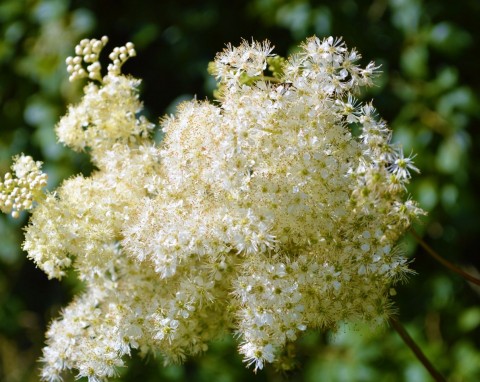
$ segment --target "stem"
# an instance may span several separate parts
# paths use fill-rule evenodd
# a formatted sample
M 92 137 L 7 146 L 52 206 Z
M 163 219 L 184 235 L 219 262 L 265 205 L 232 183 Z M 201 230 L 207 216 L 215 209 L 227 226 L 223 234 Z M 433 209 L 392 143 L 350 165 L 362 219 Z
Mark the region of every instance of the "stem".
M 392 326 L 400 336 L 406 345 L 410 348 L 417 358 L 423 365 L 430 374 L 435 381 L 440 382 L 446 382 L 446 379 L 436 369 L 428 359 L 420 348 L 415 342 L 405 329 L 401 323 L 394 318 L 390 316 L 389 321 Z
M 261 75 L 263 76 L 259 76 L 259 79 L 262 79 L 269 82 L 274 83 L 280 83 L 284 82 L 280 79 L 272 76 L 265 76 Z
M 464 271 L 443 258 L 438 254 L 418 235 L 412 227 L 410 232 L 420 245 L 424 248 L 427 253 L 440 263 L 452 271 L 458 274 L 470 282 L 480 286 L 480 279 L 477 278 Z
M 280 79 L 272 76 L 258 75 L 259 76 L 248 77 L 248 80 L 251 81 L 256 81 L 261 80 L 272 83 L 280 83 L 284 82 Z

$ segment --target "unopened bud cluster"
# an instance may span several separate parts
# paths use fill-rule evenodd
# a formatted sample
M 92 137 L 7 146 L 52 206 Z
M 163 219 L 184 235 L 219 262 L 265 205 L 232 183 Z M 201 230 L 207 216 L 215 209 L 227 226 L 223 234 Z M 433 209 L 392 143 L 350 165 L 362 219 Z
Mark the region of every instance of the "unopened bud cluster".
M 34 210 L 26 232 L 24 250 L 49 277 L 62 277 L 68 267 L 74 267 L 86 288 L 50 326 L 43 355 L 42 380 L 61 381 L 63 371 L 75 369 L 80 377 L 88 377 L 90 382 L 102 381 L 113 376 L 134 348 L 142 354 L 160 353 L 167 362 L 176 362 L 205 351 L 210 341 L 233 330 L 240 340 L 239 350 L 247 364 L 259 370 L 267 363 L 291 364 L 284 361 L 294 352 L 285 352 L 306 329 L 335 329 L 340 321 L 362 320 L 377 325 L 385 321 L 391 313 L 393 286 L 409 273 L 408 263 L 394 243 L 423 211 L 411 200 L 404 200 L 411 171 L 419 171 L 398 145 L 391 144 L 391 132 L 372 106 L 355 100 L 355 94 L 363 87 L 371 85 L 377 68 L 373 63 L 361 68 L 357 63 L 360 56 L 340 40 L 311 38 L 301 45 L 299 52 L 286 60 L 274 58 L 270 43 L 244 42 L 238 47 L 228 46 L 209 67 L 219 82 L 219 103 L 193 101 L 181 103 L 176 114 L 160 120 L 166 138 L 157 145 L 149 134 L 153 125 L 143 117 L 137 89 L 139 81 L 120 74 L 120 66 L 135 53 L 131 44 L 113 51 L 108 74 L 99 81 L 98 54 L 107 39 L 82 41 L 76 51 L 78 57 L 68 60 L 72 80 L 88 74 L 94 81 L 85 86 L 85 96 L 79 104 L 71 107 L 55 128 L 60 141 L 75 150 L 88 150 L 96 169 L 88 178 L 81 175 L 66 180 L 53 194 L 48 194 Z M 85 73 L 81 71 L 81 60 L 91 64 Z
M 87 77 L 92 80 L 102 81 L 101 68 L 99 57 L 102 50 L 108 41 L 108 36 L 103 36 L 100 40 L 94 39 L 83 39 L 75 48 L 76 56 L 66 58 L 67 70 L 70 75 L 69 80 L 73 81 L 78 79 Z M 119 75 L 123 64 L 130 58 L 136 55 L 133 43 L 129 42 L 124 47 L 116 47 L 109 56 L 112 63 L 108 65 L 107 71 L 113 75 Z
M 42 188 L 46 186 L 47 182 L 47 175 L 41 172 L 41 162 L 36 162 L 29 156 L 22 155 L 15 158 L 12 167 L 13 173 L 6 173 L 3 182 L 0 180 L 0 210 L 4 213 L 11 214 L 13 218 L 18 218 L 21 211 L 31 209 L 35 200 L 42 195 Z
M 114 75 L 119 75 L 121 72 L 121 68 L 124 63 L 130 58 L 136 56 L 136 51 L 135 51 L 133 43 L 129 42 L 124 46 L 114 48 L 112 52 L 110 53 L 109 57 L 112 62 L 108 67 L 108 72 Z

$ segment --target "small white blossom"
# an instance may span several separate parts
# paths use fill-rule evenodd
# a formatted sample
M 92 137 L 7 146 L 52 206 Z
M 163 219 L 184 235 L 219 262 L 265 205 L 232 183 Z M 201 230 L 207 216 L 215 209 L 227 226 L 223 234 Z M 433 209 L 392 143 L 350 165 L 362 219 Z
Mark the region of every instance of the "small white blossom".
M 390 172 L 394 174 L 401 180 L 406 180 L 410 179 L 411 175 L 410 174 L 410 169 L 418 173 L 420 172 L 418 168 L 413 164 L 413 159 L 416 155 L 412 155 L 408 157 L 404 157 L 403 149 L 397 153 L 397 158 L 394 158 L 393 162 L 389 167 Z

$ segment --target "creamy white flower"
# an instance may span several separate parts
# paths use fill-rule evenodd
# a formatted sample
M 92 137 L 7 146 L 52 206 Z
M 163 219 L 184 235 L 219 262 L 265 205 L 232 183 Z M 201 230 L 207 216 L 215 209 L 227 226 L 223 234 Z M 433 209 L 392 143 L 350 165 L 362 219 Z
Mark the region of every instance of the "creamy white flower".
M 92 381 L 103 381 L 114 375 L 132 348 L 161 353 L 167 361 L 178 362 L 208 349 L 208 342 L 233 329 L 241 341 L 239 350 L 248 366 L 261 370 L 266 363 L 276 362 L 285 346 L 309 328 L 329 329 L 342 320 L 363 320 L 379 324 L 389 316 L 392 285 L 409 273 L 407 263 L 394 244 L 422 211 L 413 200 L 405 200 L 405 187 L 412 171 L 419 171 L 391 140 L 391 130 L 379 119 L 372 103 L 362 104 L 354 98 L 359 87 L 370 85 L 377 68 L 373 63 L 362 69 L 357 63 L 360 55 L 339 39 L 311 37 L 301 46 L 298 54 L 286 60 L 280 76 L 274 81 L 264 74 L 273 51 L 269 43 L 244 42 L 238 47 L 229 47 L 217 56 L 212 68 L 220 85 L 220 102 L 183 102 L 175 114 L 160 120 L 166 138 L 158 145 L 148 136 L 154 125 L 139 115 L 142 107 L 137 90 L 140 81 L 120 74 L 121 65 L 136 53 L 132 43 L 113 50 L 107 74 L 102 79 L 98 56 L 107 39 L 82 41 L 76 49 L 76 57 L 68 59 L 70 78 L 91 77 L 81 103 L 71 107 L 55 128 L 60 141 L 76 150 L 88 150 L 97 169 L 88 177 L 79 176 L 68 179 L 52 194 L 36 198 L 46 179 L 33 159 L 22 156 L 15 165 L 16 178 L 9 174 L 0 185 L 0 206 L 4 212 L 32 207 L 31 201 L 39 199 L 26 232 L 24 250 L 49 277 L 62 277 L 68 267 L 74 267 L 86 288 L 50 326 L 43 356 L 42 380 L 58 381 L 65 370 L 73 370 Z

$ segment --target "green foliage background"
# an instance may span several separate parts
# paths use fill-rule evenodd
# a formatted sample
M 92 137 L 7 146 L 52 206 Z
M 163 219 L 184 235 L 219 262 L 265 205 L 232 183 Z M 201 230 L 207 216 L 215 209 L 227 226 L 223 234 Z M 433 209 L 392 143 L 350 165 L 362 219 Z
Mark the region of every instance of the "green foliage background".
M 423 171 L 411 183 L 410 192 L 429 213 L 415 229 L 443 256 L 478 276 L 480 264 L 478 240 L 480 233 L 480 78 L 479 72 L 480 2 L 476 0 L 329 0 L 230 0 L 187 1 L 183 0 L 0 0 L 0 175 L 9 170 L 11 156 L 24 151 L 45 163 L 50 189 L 74 173 L 91 171 L 87 158 L 65 149 L 55 141 L 53 127 L 68 104 L 79 99 L 82 86 L 68 84 L 64 61 L 81 38 L 109 35 L 111 48 L 130 40 L 136 44 L 138 57 L 128 62 L 124 71 L 143 79 L 142 94 L 149 117 L 155 121 L 166 112 L 171 112 L 181 99 L 210 97 L 216 84 L 207 74 L 207 65 L 228 41 L 235 45 L 243 38 L 261 40 L 267 38 L 275 44 L 277 53 L 288 55 L 306 36 L 342 36 L 350 47 L 357 47 L 364 57 L 363 63 L 373 60 L 382 65 L 382 73 L 375 88 L 363 96 L 365 100 L 373 99 L 379 113 L 393 127 L 395 140 L 402 142 L 406 153 L 417 152 L 416 164 Z M 373 332 L 359 325 L 346 325 L 334 333 L 311 333 L 303 337 L 297 350 L 299 368 L 291 374 L 282 375 L 269 368 L 256 374 L 244 368 L 231 338 L 213 344 L 206 355 L 180 366 L 163 367 L 161 359 L 152 357 L 149 362 L 133 357 L 130 368 L 121 371 L 119 381 L 355 381 L 429 381 L 430 377 L 391 328 Z M 436 366 L 451 381 L 480 381 L 480 289 L 469 284 L 433 261 L 407 236 L 402 244 L 417 274 L 405 285 L 400 286 L 396 298 L 400 319 Z M 0 380 L 5 382 L 38 381 L 37 362 L 47 324 L 80 288 L 73 275 L 62 282 L 50 281 L 21 253 L 22 227 L 28 219 L 26 215 L 17 221 L 0 215 Z

